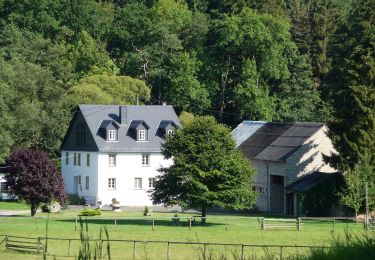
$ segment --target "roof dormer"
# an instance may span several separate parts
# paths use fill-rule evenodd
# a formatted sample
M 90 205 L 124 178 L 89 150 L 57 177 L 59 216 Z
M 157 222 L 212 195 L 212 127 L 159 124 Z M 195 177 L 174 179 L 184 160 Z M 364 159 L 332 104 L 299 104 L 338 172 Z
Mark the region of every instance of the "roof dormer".
M 129 130 L 131 131 L 133 138 L 137 140 L 138 141 L 148 141 L 148 131 L 150 127 L 149 127 L 145 121 L 141 120 L 132 120 L 131 125 L 130 123 Z
M 110 142 L 114 142 L 118 141 L 118 133 L 119 125 L 113 120 L 103 120 L 100 126 L 100 131 L 101 129 L 102 136 L 106 141 Z
M 160 137 L 165 137 L 169 134 L 173 134 L 179 127 L 171 120 L 161 120 L 158 129 L 158 133 Z

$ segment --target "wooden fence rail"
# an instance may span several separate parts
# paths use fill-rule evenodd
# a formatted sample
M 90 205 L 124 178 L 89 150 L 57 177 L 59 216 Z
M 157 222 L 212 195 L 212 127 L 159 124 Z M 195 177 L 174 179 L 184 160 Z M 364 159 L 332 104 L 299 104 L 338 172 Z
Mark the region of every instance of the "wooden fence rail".
M 137 244 L 165 244 L 166 248 L 166 253 L 165 258 L 168 260 L 173 259 L 171 256 L 171 245 L 191 245 L 200 246 L 202 249 L 203 260 L 209 259 L 208 252 L 209 247 L 215 247 L 219 246 L 226 247 L 231 246 L 240 249 L 240 259 L 245 259 L 245 248 L 278 249 L 278 253 L 279 259 L 283 259 L 284 254 L 284 249 L 290 248 L 309 249 L 319 249 L 317 248 L 326 249 L 331 247 L 325 246 L 297 245 L 290 245 L 268 244 L 248 244 L 226 243 L 195 242 L 174 241 L 152 240 L 137 240 L 115 239 L 90 239 L 90 242 L 99 242 L 102 248 L 104 243 L 123 242 L 132 244 L 132 259 L 136 259 L 137 255 Z M 43 252 L 43 245 L 42 241 L 48 240 L 55 241 L 68 241 L 67 255 L 54 255 L 47 253 L 49 256 L 58 257 L 70 257 L 75 258 L 77 256 L 71 254 L 71 241 L 81 241 L 77 238 L 63 238 L 27 237 L 7 235 L 0 235 L 0 236 L 5 236 L 4 240 L 9 242 L 14 241 L 19 241 L 23 239 L 27 239 L 31 241 L 36 241 L 34 245 L 41 245 L 35 249 L 38 249 L 37 253 Z

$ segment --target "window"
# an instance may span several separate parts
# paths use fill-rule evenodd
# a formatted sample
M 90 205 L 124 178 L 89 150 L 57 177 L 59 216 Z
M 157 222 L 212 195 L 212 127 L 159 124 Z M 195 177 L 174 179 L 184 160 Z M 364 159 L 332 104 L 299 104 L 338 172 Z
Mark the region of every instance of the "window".
M 70 153 L 66 152 L 65 157 L 65 164 L 68 165 L 69 163 L 69 154 Z
M 116 189 L 116 178 L 108 178 L 108 189 Z
M 141 141 L 145 141 L 146 139 L 146 130 L 138 130 L 138 140 Z
M 142 154 L 142 166 L 149 166 L 150 164 L 149 165 L 150 161 L 150 155 L 148 154 Z
M 81 175 L 79 175 L 78 178 L 78 184 L 81 184 Z
M 148 179 L 149 183 L 149 188 L 154 188 L 155 178 L 150 178 Z
M 86 126 L 85 123 L 77 123 L 76 128 L 76 145 L 79 146 L 85 146 L 86 142 L 85 141 L 85 130 Z
M 90 165 L 90 155 L 91 154 L 87 153 L 87 159 L 86 157 L 87 161 L 87 167 L 91 166 Z
M 6 193 L 10 190 L 8 190 L 8 186 L 7 182 L 0 182 L 0 192 Z
M 79 153 L 77 153 L 77 165 L 80 166 L 81 164 L 81 154 Z
M 89 190 L 89 176 L 86 176 L 86 190 Z
M 108 130 L 108 136 L 107 140 L 110 141 L 117 141 L 117 130 Z
M 174 130 L 172 129 L 168 129 L 167 131 L 167 135 L 173 135 L 174 134 Z
M 116 155 L 114 154 L 109 154 L 108 157 L 109 161 L 108 162 L 109 166 L 116 166 Z
M 77 153 L 74 153 L 74 160 L 73 164 L 76 165 L 77 165 Z
M 142 178 L 135 178 L 134 184 L 134 188 L 137 189 L 142 189 Z

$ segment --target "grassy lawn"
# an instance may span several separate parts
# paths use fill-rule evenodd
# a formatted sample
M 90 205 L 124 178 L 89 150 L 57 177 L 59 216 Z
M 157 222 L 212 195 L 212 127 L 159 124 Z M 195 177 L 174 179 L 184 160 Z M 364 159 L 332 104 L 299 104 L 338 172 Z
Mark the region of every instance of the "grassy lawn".
M 333 222 L 305 221 L 303 231 L 287 230 L 260 230 L 257 218 L 252 216 L 216 215 L 208 215 L 207 224 L 203 226 L 198 224 L 192 226 L 190 231 L 186 218 L 190 214 L 180 214 L 180 225 L 176 226 L 172 225 L 173 213 L 153 213 L 153 217 L 143 217 L 141 212 L 116 212 L 108 211 L 97 217 L 90 217 L 88 221 L 89 234 L 91 238 L 98 238 L 100 230 L 105 224 L 108 229 L 110 239 L 173 241 L 194 242 L 206 242 L 229 243 L 266 245 L 264 244 L 291 245 L 328 245 L 332 234 Z M 10 217 L 2 218 L 0 222 L 0 233 L 3 234 L 34 237 L 45 237 L 47 213 L 37 213 L 39 219 L 28 217 Z M 50 214 L 50 219 L 48 223 L 48 238 L 79 238 L 81 228 L 75 229 L 75 220 L 80 211 L 76 210 L 69 210 L 62 213 Z M 165 259 L 167 254 L 166 243 L 137 243 L 136 248 L 136 259 Z M 202 247 L 191 245 L 180 245 L 172 244 L 170 248 L 170 259 L 197 259 L 202 256 Z M 133 243 L 127 242 L 110 242 L 112 256 L 124 259 L 132 258 Z M 335 234 L 343 237 L 345 228 L 354 233 L 360 233 L 364 230 L 362 224 L 347 223 L 335 221 Z M 57 255 L 68 255 L 68 241 L 48 241 L 48 251 Z M 235 247 L 211 246 L 207 252 L 224 252 L 228 255 L 238 254 L 240 249 Z M 4 249 L 4 245 L 0 245 L 0 259 L 26 257 L 22 253 L 15 254 Z M 260 254 L 264 255 L 265 250 L 260 248 L 244 248 L 245 255 L 249 256 Z M 73 241 L 71 244 L 70 255 L 77 254 L 80 241 Z M 284 255 L 291 253 L 305 253 L 304 249 L 293 249 L 283 248 Z M 269 248 L 270 253 L 278 253 L 279 248 L 275 249 Z M 152 218 L 155 223 L 154 230 L 152 230 Z M 27 257 L 33 259 L 33 255 Z M 116 219 L 116 227 L 114 219 Z
M 0 210 L 27 210 L 31 208 L 27 205 L 21 202 L 16 202 L 0 201 Z

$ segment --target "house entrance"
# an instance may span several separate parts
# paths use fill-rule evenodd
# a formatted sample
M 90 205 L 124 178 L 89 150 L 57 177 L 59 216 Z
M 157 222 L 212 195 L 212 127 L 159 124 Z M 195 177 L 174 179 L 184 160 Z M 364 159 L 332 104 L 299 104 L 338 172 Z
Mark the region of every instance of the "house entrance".
M 282 176 L 274 175 L 270 175 L 270 213 L 283 214 L 284 212 L 284 177 Z
M 286 195 L 286 214 L 289 215 L 294 215 L 294 193 L 292 192 L 287 192 Z
M 73 194 L 78 194 L 78 176 L 74 176 L 73 185 Z

